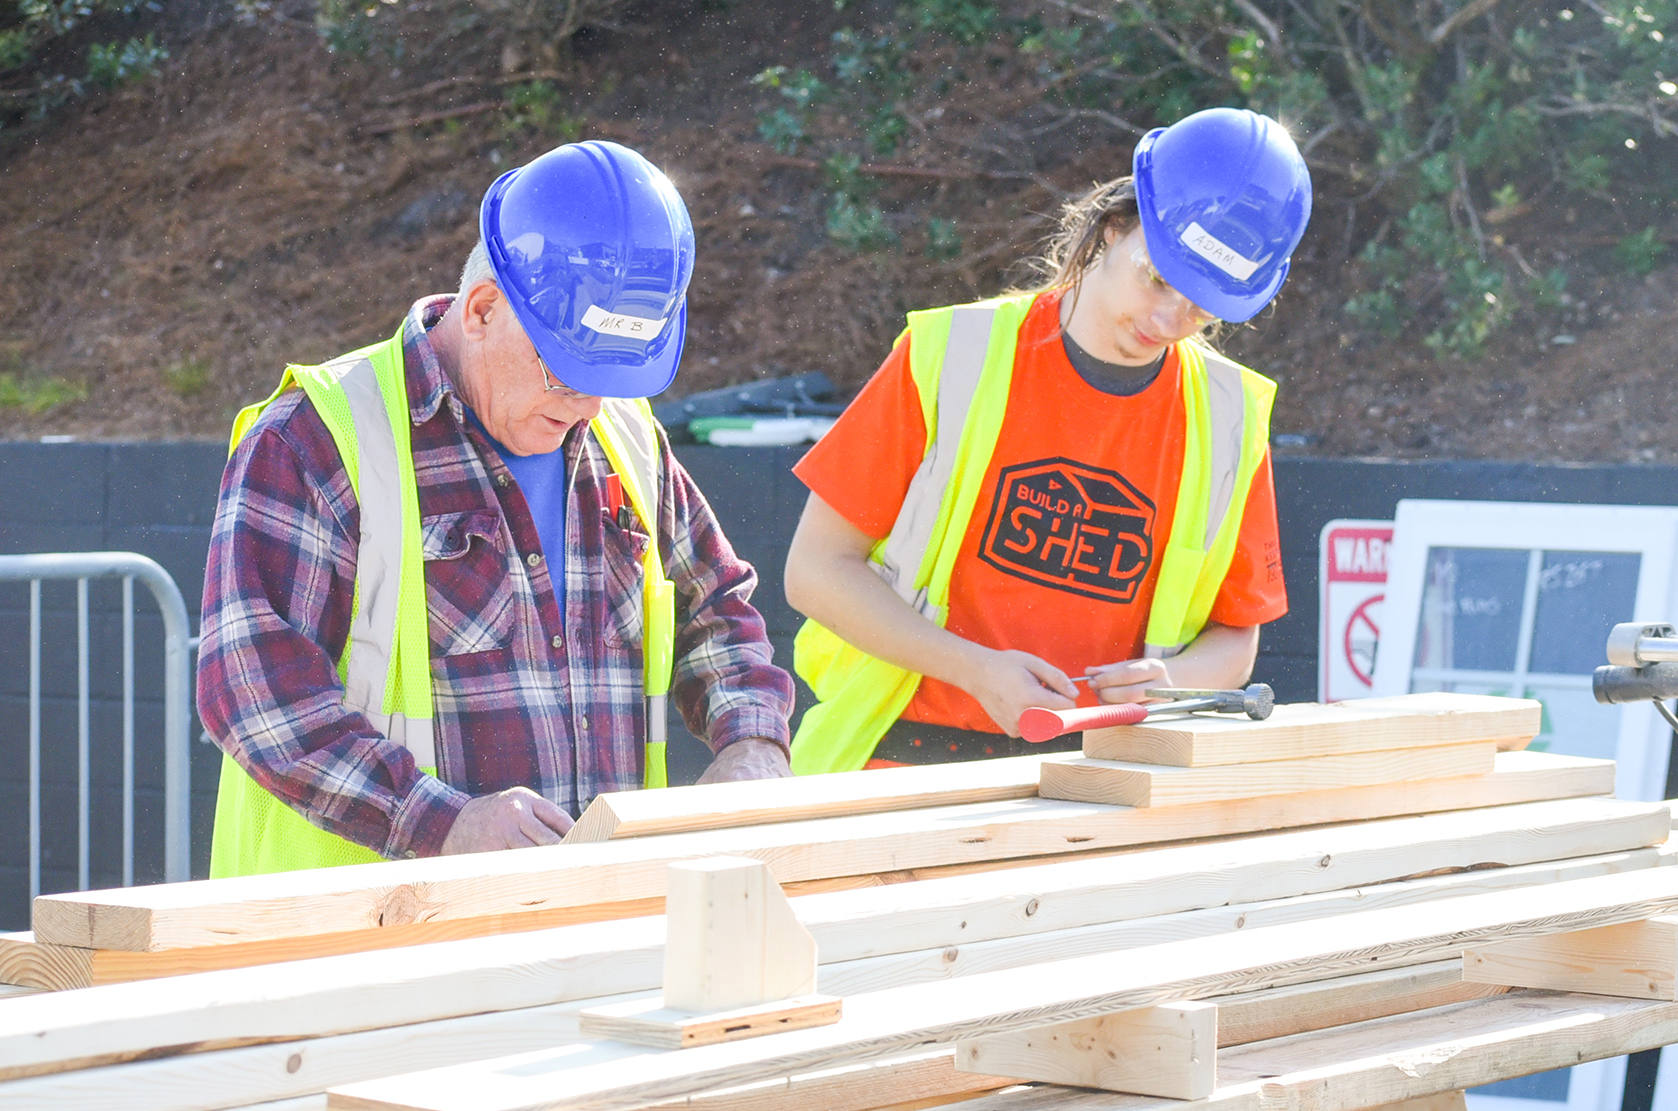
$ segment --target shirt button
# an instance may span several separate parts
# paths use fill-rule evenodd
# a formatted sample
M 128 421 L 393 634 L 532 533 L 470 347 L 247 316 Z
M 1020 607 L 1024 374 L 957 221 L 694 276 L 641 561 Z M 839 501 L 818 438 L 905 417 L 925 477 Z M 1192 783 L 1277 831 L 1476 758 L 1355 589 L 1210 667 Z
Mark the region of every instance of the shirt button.
M 505 474 L 498 474 L 496 477 L 497 484 L 502 487 L 507 487 L 510 481 L 509 476 Z
M 587 730 L 589 726 L 588 716 L 584 714 L 579 716 L 579 722 L 580 726 L 583 730 Z
M 540 553 L 532 553 L 527 555 L 526 559 L 527 563 L 531 568 L 535 568 L 541 563 L 542 557 Z
M 550 643 L 553 648 L 558 649 L 563 646 L 563 637 L 559 635 L 554 635 L 551 639 Z
M 417 858 L 417 850 L 410 849 L 405 851 L 403 855 L 407 859 L 412 859 Z

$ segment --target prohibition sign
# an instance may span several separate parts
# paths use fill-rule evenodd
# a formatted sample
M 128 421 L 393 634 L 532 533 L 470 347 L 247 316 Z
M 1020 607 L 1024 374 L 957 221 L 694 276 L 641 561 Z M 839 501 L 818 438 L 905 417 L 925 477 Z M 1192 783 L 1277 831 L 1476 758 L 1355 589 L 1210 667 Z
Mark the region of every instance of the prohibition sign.
M 1353 675 L 1367 687 L 1371 687 L 1380 631 L 1370 613 L 1370 608 L 1384 601 L 1384 593 L 1370 597 L 1357 607 L 1348 620 L 1343 640 L 1345 660 Z

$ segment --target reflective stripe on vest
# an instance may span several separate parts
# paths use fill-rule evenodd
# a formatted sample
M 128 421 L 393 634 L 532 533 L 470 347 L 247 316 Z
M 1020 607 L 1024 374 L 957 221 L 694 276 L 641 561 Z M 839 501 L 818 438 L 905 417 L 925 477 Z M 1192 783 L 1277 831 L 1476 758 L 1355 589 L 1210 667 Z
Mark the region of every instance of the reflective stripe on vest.
M 672 675 L 675 626 L 674 585 L 665 577 L 657 542 L 659 523 L 660 458 L 656 424 L 646 399 L 604 399 L 600 415 L 590 424 L 616 474 L 625 481 L 630 503 L 647 530 L 649 541 L 643 557 L 643 669 L 646 698 L 646 733 L 643 786 L 649 788 L 667 787 L 667 696 Z
M 963 432 L 985 365 L 996 313 L 994 304 L 981 303 L 953 308 L 937 389 L 936 429 L 874 567 L 913 608 L 936 620 L 925 583 L 923 564 L 932 545 L 941 511 L 960 452 Z
M 988 469 L 1005 411 L 1009 378 L 996 363 L 1003 356 L 1012 361 L 1017 332 L 1035 297 L 1029 295 L 910 315 L 911 362 L 932 369 L 914 371 L 926 425 L 934 431 L 888 538 L 875 547 L 876 570 L 913 606 L 942 626 L 951 567 L 972 515 L 978 478 Z M 1203 627 L 1234 553 L 1250 481 L 1265 453 L 1274 383 L 1194 343 L 1176 345 L 1186 411 L 1185 450 L 1176 508 L 1163 552 L 1145 638 L 1145 654 L 1165 658 L 1181 650 Z M 806 622 L 795 645 L 795 666 L 822 701 L 806 713 L 793 746 L 793 768 L 799 774 L 858 769 L 913 695 L 921 677 L 866 656 L 814 622 Z M 865 689 L 864 682 L 891 686 L 885 699 Z
M 424 774 L 436 775 L 428 633 L 419 520 L 400 330 L 391 340 L 318 367 L 289 367 L 275 395 L 239 413 L 231 442 L 235 448 L 265 408 L 292 386 L 303 388 L 332 435 L 359 503 L 361 521 L 351 625 L 339 666 L 347 707 L 362 712 L 388 739 L 407 748 Z M 665 701 L 670 681 L 674 633 L 673 585 L 665 579 L 657 546 L 659 501 L 659 444 L 650 406 L 643 400 L 608 400 L 591 427 L 652 538 L 644 558 L 644 677 L 648 696 L 645 780 L 648 786 L 665 785 Z M 229 757 L 224 757 L 212 853 L 212 876 L 225 876 L 336 865 L 380 859 L 376 853 L 305 823 L 297 814 L 256 785 Z
M 398 451 L 386 399 L 370 357 L 329 364 L 312 373 L 324 377 L 343 367 L 335 382 L 348 401 L 356 443 L 357 469 L 351 476 L 360 510 L 361 534 L 358 547 L 355 592 L 356 600 L 343 659 L 346 707 L 361 711 L 386 738 L 407 748 L 418 766 L 433 775 L 437 766 L 432 716 L 409 716 L 395 700 L 400 679 L 397 673 L 398 615 L 403 594 L 403 538 L 419 528 L 418 506 L 405 506 L 404 486 L 414 489 L 412 450 Z M 415 643 L 412 656 L 402 653 L 416 667 L 424 660 L 425 675 L 408 677 L 430 711 L 429 644 L 422 658 Z M 396 359 L 401 359 L 400 333 L 394 341 Z M 401 408 L 408 410 L 404 389 Z

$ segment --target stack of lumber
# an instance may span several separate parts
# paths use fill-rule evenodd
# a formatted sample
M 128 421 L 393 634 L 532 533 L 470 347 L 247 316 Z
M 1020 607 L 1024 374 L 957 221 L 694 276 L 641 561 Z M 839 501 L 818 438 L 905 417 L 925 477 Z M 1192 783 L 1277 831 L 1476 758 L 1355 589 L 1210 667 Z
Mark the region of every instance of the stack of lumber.
M 1665 805 L 1613 801 L 1613 764 L 1518 750 L 1538 729 L 1536 703 L 1433 694 L 1375 703 L 1280 708 L 1268 723 L 1196 718 L 1089 734 L 1084 753 L 600 797 L 559 847 L 40 898 L 30 933 L 0 939 L 0 979 L 42 990 L 0 998 L 0 1107 L 212 1109 L 291 1099 L 302 1108 L 627 1108 L 669 1101 L 709 1109 L 869 1109 L 976 1097 L 975 1110 L 1092 1099 L 1071 1084 L 1105 1084 L 1098 1105 L 1141 1109 L 1173 1096 L 1272 1109 L 1295 1098 L 1323 1111 L 1354 1111 L 1556 1066 L 1602 1056 L 1678 1040 L 1671 974 L 1657 971 L 1677 958 L 1678 875 Z M 646 1000 L 666 985 L 666 883 L 673 863 L 723 855 L 765 862 L 816 948 L 816 990 L 844 1001 L 832 1024 L 691 1049 L 656 1049 L 580 1032 L 578 1013 Z M 1629 979 L 1547 982 L 1533 968 L 1611 962 L 1635 941 L 1637 974 L 1667 991 L 1638 1001 L 1567 993 L 1610 987 L 1622 997 Z M 1448 1026 L 1476 1044 L 1427 1066 L 1345 1064 L 1371 1046 L 1421 1044 Z M 1602 929 L 1593 945 L 1543 951 L 1541 938 Z

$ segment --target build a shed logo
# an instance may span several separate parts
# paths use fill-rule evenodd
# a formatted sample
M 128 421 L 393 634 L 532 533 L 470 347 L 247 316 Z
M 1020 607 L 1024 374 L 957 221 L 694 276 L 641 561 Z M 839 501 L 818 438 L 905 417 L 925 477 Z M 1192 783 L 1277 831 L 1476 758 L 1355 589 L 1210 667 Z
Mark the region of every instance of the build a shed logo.
M 1120 603 L 1132 601 L 1152 561 L 1155 504 L 1118 473 L 1056 457 L 1002 469 L 980 550 L 981 559 L 1004 573 L 1089 598 Z

